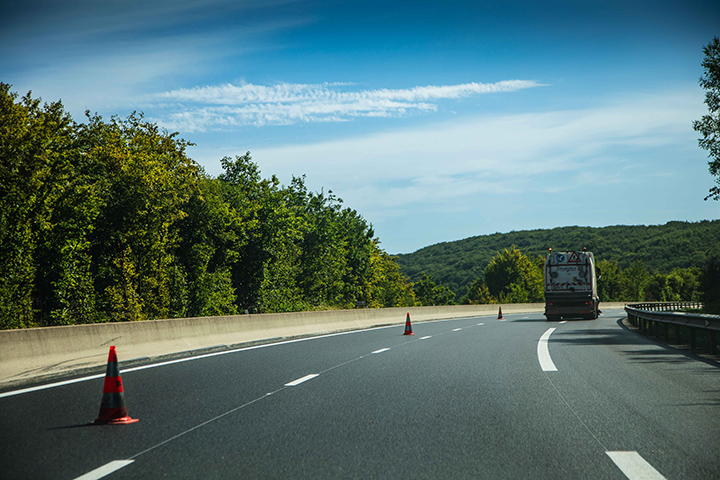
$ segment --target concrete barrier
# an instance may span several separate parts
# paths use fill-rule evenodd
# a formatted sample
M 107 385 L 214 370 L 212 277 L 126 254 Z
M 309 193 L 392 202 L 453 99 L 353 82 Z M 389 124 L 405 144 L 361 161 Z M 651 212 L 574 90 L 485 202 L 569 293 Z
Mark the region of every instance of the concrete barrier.
M 8 388 L 86 369 L 103 369 L 106 362 L 109 345 L 116 345 L 121 364 L 140 359 L 150 360 L 170 354 L 189 355 L 215 347 L 222 349 L 249 343 L 276 340 L 387 325 L 403 325 L 408 311 L 413 323 L 426 321 L 497 314 L 498 305 L 459 305 L 455 306 L 344 310 L 271 314 L 259 314 L 175 319 L 53 327 L 0 331 L 0 388 Z M 503 314 L 530 313 L 543 313 L 544 304 L 502 305 Z

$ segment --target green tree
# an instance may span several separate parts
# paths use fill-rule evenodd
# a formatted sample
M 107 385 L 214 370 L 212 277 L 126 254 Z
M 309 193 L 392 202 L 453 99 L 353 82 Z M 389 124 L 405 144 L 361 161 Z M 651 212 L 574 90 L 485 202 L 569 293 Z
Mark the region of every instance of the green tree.
M 90 276 L 87 236 L 97 209 L 90 205 L 96 196 L 92 185 L 85 185 L 76 165 L 85 161 L 78 154 L 74 122 L 64 110 L 61 102 L 41 105 L 41 100 L 32 98 L 30 93 L 18 101 L 18 95 L 10 92 L 10 85 L 0 82 L 0 203 L 0 297 L 0 327 L 13 328 L 48 324 L 52 316 L 57 323 L 68 323 L 70 315 L 81 321 L 85 322 L 94 320 L 94 293 Z
M 141 115 L 133 113 L 126 119 L 113 118 L 107 123 L 98 116 L 88 116 L 88 123 L 79 129 L 83 153 L 93 159 L 104 201 L 90 237 L 92 258 L 97 263 L 96 286 L 103 310 L 110 314 L 109 320 L 128 320 L 173 317 L 173 299 L 182 294 L 172 289 L 185 283 L 176 276 L 182 273 L 176 267 L 175 251 L 179 242 L 179 221 L 186 217 L 187 202 L 198 177 L 198 166 L 184 154 L 189 142 L 175 138 L 177 134 L 160 130 L 156 125 L 145 121 Z
M 671 301 L 680 300 L 679 296 L 675 299 L 676 295 L 668 285 L 668 275 L 656 272 L 654 274 L 650 275 L 647 284 L 645 291 L 644 298 L 645 301 Z
M 467 295 L 463 299 L 463 303 L 474 305 L 479 304 L 494 304 L 499 301 L 491 294 L 487 285 L 482 278 L 478 278 L 473 283 L 468 291 Z
M 260 212 L 262 237 L 264 241 L 264 256 L 263 275 L 258 296 L 262 312 L 288 312 L 308 309 L 309 305 L 298 282 L 302 272 L 301 257 L 301 244 L 305 227 L 305 219 L 295 213 L 286 200 L 286 192 L 278 187 L 277 180 L 274 176 Z
M 173 308 L 180 316 L 203 316 L 228 315 L 237 313 L 236 297 L 232 279 L 232 268 L 240 260 L 240 250 L 246 242 L 239 216 L 224 199 L 220 182 L 203 175 L 194 186 L 186 207 L 187 216 L 179 221 L 179 230 L 180 240 L 176 253 L 179 263 L 176 277 L 178 282 L 184 282 L 186 286 L 176 289 L 185 292 L 185 296 L 177 299 L 177 303 Z
M 663 293 L 663 301 L 699 301 L 701 293 L 700 277 L 702 273 L 701 269 L 694 267 L 685 269 L 675 269 L 667 275 L 665 287 Z
M 401 274 L 397 262 L 389 255 L 376 246 L 371 257 L 372 280 L 369 286 L 369 291 L 371 300 L 368 306 L 373 307 L 397 307 L 414 306 L 416 302 L 416 298 L 411 284 L 406 277 Z
M 703 116 L 700 120 L 693 122 L 693 128 L 703 136 L 699 141 L 699 146 L 707 151 L 710 158 L 709 163 L 709 171 L 715 178 L 716 185 L 709 190 L 709 194 L 705 199 L 711 198 L 715 200 L 720 200 L 720 41 L 719 37 L 715 37 L 703 48 L 704 58 L 702 64 L 704 72 L 699 81 L 700 86 L 705 89 L 705 103 L 708 109 L 708 114 Z
M 644 301 L 646 288 L 650 279 L 650 275 L 642 261 L 636 261 L 629 267 L 623 271 L 621 282 L 622 290 L 620 301 Z
M 506 249 L 495 256 L 486 267 L 484 277 L 491 295 L 497 298 L 501 303 L 517 303 L 540 302 L 544 300 L 543 279 L 542 271 L 538 266 L 537 262 L 531 260 L 513 245 L 510 249 Z
M 426 274 L 423 274 L 423 277 L 413 285 L 415 296 L 422 306 L 448 305 L 452 304 L 455 296 L 453 292 L 450 291 L 448 287 L 441 285 L 436 285 L 432 278 Z
M 221 187 L 222 197 L 233 217 L 235 234 L 242 242 L 238 251 L 238 258 L 232 264 L 232 285 L 235 290 L 237 307 L 242 310 L 258 311 L 261 303 L 260 290 L 269 256 L 268 247 L 271 231 L 267 222 L 268 209 L 263 206 L 272 186 L 270 182 L 261 178 L 259 167 L 253 162 L 249 151 L 244 155 L 233 158 L 225 157 L 220 161 L 224 171 L 218 178 Z
M 622 270 L 618 264 L 617 260 L 610 261 L 603 259 L 598 262 L 596 266 L 598 277 L 598 296 L 602 302 L 614 302 L 623 300 L 623 295 Z
M 362 296 L 350 291 L 346 282 L 356 285 L 357 279 L 345 278 L 351 268 L 349 261 L 350 247 L 347 235 L 344 213 L 341 206 L 341 201 L 330 192 L 326 196 L 325 192 L 315 193 L 308 192 L 303 178 L 294 178 L 290 190 L 291 197 L 304 221 L 301 242 L 301 271 L 299 283 L 305 296 L 311 304 L 317 307 L 324 305 L 350 305 L 357 301 L 367 301 Z

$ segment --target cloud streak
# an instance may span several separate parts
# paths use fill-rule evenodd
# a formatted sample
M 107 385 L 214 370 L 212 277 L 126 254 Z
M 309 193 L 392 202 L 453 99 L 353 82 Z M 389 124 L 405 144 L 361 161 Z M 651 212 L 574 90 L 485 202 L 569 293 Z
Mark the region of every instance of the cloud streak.
M 257 85 L 253 84 L 208 86 L 174 90 L 147 96 L 146 101 L 157 102 L 154 106 L 169 113 L 157 121 L 166 127 L 187 132 L 194 132 L 245 126 L 285 125 L 299 123 L 332 122 L 346 121 L 358 117 L 400 117 L 437 110 L 437 102 L 444 100 L 455 100 L 484 94 L 510 92 L 542 86 L 539 82 L 530 80 L 507 80 L 494 83 L 482 83 L 476 82 L 453 85 L 432 85 L 401 89 L 348 90 L 355 85 L 344 83 Z
M 645 177 L 633 170 L 661 172 L 669 167 L 658 160 L 662 151 L 687 145 L 693 149 L 694 139 L 691 122 L 701 111 L 699 94 L 694 92 L 673 92 L 621 100 L 609 105 L 588 109 L 499 116 L 466 117 L 461 120 L 412 129 L 319 143 L 253 150 L 253 154 L 263 167 L 286 178 L 291 174 L 305 174 L 320 185 L 330 186 L 350 203 L 376 220 L 396 218 L 408 210 L 424 209 L 433 204 L 448 205 L 459 199 L 459 203 L 472 204 L 466 200 L 478 196 L 521 195 L 529 191 L 552 194 L 579 188 L 598 188 L 640 180 Z M 638 157 L 635 163 L 629 164 L 622 162 L 628 153 Z M 645 164 L 653 158 L 653 166 Z

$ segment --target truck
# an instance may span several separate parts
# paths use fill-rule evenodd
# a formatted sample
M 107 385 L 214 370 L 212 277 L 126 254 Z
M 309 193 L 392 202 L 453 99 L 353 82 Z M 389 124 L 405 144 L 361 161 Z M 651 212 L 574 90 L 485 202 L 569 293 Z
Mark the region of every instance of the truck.
M 580 251 L 561 251 L 553 252 L 551 247 L 545 260 L 544 283 L 545 307 L 545 315 L 548 321 L 556 321 L 562 318 L 572 318 L 595 319 L 600 315 L 599 300 L 597 289 L 597 275 L 593 253 L 584 248 Z

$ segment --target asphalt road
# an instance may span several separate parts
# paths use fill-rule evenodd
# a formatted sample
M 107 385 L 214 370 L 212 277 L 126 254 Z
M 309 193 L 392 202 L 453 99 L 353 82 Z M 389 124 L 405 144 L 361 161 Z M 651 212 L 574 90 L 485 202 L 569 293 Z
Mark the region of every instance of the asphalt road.
M 141 421 L 125 426 L 87 426 L 98 415 L 103 379 L 95 379 L 14 395 L 0 394 L 0 477 L 16 479 L 137 478 L 447 478 L 621 479 L 625 478 L 720 479 L 720 368 L 654 343 L 620 326 L 621 311 L 608 311 L 594 321 L 547 322 L 540 314 L 474 318 L 413 324 L 415 336 L 404 336 L 402 327 L 383 328 L 272 345 L 140 369 L 121 369 L 129 415 Z

